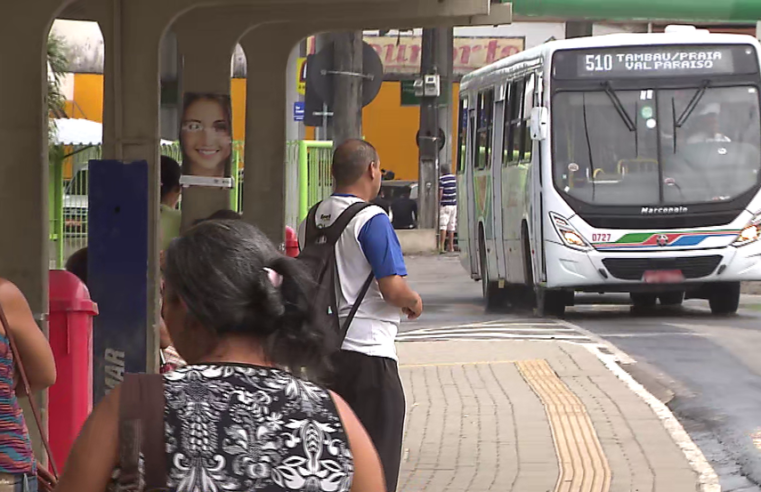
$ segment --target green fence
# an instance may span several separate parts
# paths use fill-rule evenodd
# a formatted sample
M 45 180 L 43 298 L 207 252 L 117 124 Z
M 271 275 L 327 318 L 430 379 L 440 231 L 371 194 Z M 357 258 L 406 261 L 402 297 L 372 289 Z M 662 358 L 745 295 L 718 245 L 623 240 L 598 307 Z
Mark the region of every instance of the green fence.
M 101 146 L 61 147 L 51 149 L 51 154 L 59 156 L 50 167 L 49 209 L 50 215 L 50 268 L 62 268 L 65 261 L 71 254 L 87 245 L 87 236 L 89 193 L 89 182 L 88 164 L 90 160 L 99 160 L 103 154 Z M 311 206 L 329 196 L 333 188 L 331 171 L 332 141 L 293 141 L 286 144 L 285 168 L 286 176 L 286 207 L 294 210 L 285 216 L 288 223 L 294 226 L 305 218 Z M 240 212 L 243 208 L 244 152 L 244 141 L 235 141 L 233 147 L 231 172 L 237 178 L 231 194 L 231 208 Z M 182 160 L 179 144 L 161 145 L 161 154 L 170 156 L 178 161 Z M 63 176 L 64 162 L 71 165 L 71 179 L 65 180 Z
M 332 152 L 333 143 L 329 141 L 300 141 L 298 156 L 299 206 L 299 221 L 305 219 L 309 210 L 313 205 L 326 198 L 333 192 L 333 181 L 331 172 Z

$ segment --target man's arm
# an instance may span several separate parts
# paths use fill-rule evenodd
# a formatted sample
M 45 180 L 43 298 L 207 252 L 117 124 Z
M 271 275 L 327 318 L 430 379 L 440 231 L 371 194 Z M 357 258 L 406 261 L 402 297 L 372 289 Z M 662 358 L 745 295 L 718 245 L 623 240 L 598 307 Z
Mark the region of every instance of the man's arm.
M 385 301 L 390 304 L 401 309 L 408 317 L 408 319 L 417 319 L 422 313 L 422 300 L 418 294 L 410 288 L 405 278 L 397 275 L 393 275 L 378 279 L 379 287 Z
M 407 272 L 400 244 L 387 216 L 383 214 L 378 214 L 366 222 L 359 233 L 358 240 L 378 282 L 380 290 L 386 302 L 401 309 L 412 319 L 419 317 L 422 312 L 422 301 L 417 293 L 410 288 L 405 279 Z

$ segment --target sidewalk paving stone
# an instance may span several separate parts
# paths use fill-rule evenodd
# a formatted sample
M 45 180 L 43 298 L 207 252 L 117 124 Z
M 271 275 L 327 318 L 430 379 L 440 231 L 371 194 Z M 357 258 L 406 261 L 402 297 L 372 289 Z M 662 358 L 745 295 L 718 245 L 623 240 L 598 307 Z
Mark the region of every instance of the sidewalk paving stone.
M 648 405 L 613 374 L 588 349 L 576 344 L 519 341 L 457 342 L 432 341 L 398 343 L 400 371 L 407 399 L 404 452 L 398 490 L 402 492 L 447 491 L 593 492 L 624 491 L 682 492 L 697 490 L 697 476 L 681 451 Z M 558 449 L 567 461 L 559 465 Z

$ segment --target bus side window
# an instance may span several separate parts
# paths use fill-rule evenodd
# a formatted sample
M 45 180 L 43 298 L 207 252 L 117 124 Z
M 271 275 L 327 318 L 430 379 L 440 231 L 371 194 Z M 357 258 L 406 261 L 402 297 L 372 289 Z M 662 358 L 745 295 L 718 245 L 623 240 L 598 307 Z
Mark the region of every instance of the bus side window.
M 467 99 L 467 95 L 460 100 L 458 115 L 459 120 L 458 129 L 457 152 L 457 173 L 460 174 L 465 172 L 467 133 L 468 110 Z
M 478 94 L 476 140 L 475 144 L 476 168 L 480 170 L 486 169 L 490 167 L 491 150 L 492 144 L 494 93 L 494 89 L 489 89 Z
M 505 112 L 505 141 L 503 145 L 506 154 L 505 159 L 505 163 L 510 164 L 516 164 L 519 160 L 519 152 L 521 139 L 522 107 L 523 103 L 524 81 L 520 79 L 509 84 L 508 105 Z
M 534 75 L 533 73 L 526 76 L 525 80 L 522 111 L 523 109 L 521 132 L 521 147 L 519 153 L 519 161 L 530 161 L 533 142 L 530 133 L 530 118 L 534 92 Z

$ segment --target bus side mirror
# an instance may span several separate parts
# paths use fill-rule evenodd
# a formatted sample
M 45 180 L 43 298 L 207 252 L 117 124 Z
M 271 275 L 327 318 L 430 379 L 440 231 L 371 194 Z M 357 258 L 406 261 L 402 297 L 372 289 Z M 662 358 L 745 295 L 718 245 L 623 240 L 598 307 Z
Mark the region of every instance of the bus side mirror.
M 548 136 L 548 130 L 549 126 L 548 117 L 548 111 L 546 107 L 537 107 L 532 109 L 531 114 L 531 120 L 530 127 L 532 140 L 539 141 L 545 140 Z

